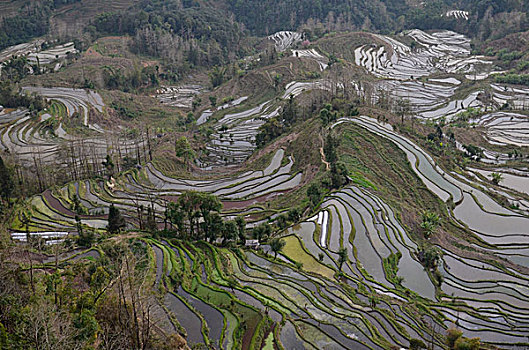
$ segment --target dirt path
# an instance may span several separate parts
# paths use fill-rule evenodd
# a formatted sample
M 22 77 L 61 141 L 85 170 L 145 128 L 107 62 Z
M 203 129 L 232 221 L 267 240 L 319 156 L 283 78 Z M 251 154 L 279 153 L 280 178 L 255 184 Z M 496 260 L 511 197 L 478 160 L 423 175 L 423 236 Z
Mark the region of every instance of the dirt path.
M 320 133 L 319 137 L 322 143 L 322 147 L 319 148 L 321 156 L 321 160 L 326 166 L 326 170 L 328 171 L 330 170 L 330 166 L 329 162 L 326 161 L 325 158 L 323 147 L 324 142 L 322 137 Z

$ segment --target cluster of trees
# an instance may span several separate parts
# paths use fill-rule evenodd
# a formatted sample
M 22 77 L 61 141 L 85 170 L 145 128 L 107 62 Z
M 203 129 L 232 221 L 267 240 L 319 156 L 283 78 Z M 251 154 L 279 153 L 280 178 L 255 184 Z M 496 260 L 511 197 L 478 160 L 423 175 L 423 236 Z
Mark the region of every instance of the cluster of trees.
M 332 190 L 341 188 L 349 182 L 348 171 L 346 166 L 343 162 L 339 161 L 337 150 L 339 144 L 339 140 L 329 132 L 323 146 L 323 152 L 325 159 L 329 164 L 327 176 L 323 177 L 320 183 L 313 182 L 307 189 L 306 193 L 312 207 L 316 207 L 327 193 Z
M 519 31 L 527 30 L 529 23 L 527 15 L 529 8 L 526 2 L 503 0 L 498 1 L 484 0 L 473 1 L 439 0 L 425 2 L 420 6 L 414 6 L 398 0 L 379 0 L 366 2 L 358 0 L 324 1 L 314 1 L 274 0 L 256 1 L 227 0 L 230 9 L 235 15 L 237 20 L 242 23 L 254 34 L 263 35 L 286 29 L 295 30 L 302 27 L 309 40 L 322 35 L 326 31 L 359 30 L 375 30 L 383 32 L 390 32 L 413 28 L 427 29 L 450 29 L 476 36 L 482 39 L 493 38 Z M 447 11 L 457 9 L 470 11 L 469 21 L 444 16 Z
M 463 336 L 463 332 L 460 330 L 455 328 L 451 328 L 447 330 L 446 341 L 446 345 L 452 350 L 477 350 L 481 349 L 481 343 L 480 338 L 467 338 Z
M 108 224 L 107 229 L 110 234 L 116 234 L 120 233 L 121 230 L 126 227 L 126 222 L 118 208 L 115 207 L 113 203 L 109 208 L 108 219 Z
M 32 111 L 40 111 L 44 109 L 47 105 L 46 100 L 39 95 L 35 94 L 24 94 L 19 91 L 14 84 L 8 81 L 0 81 L 0 105 L 10 108 L 26 107 Z
M 405 28 L 409 28 L 416 27 L 424 30 L 433 29 L 446 29 L 455 30 L 483 40 L 499 38 L 511 33 L 528 30 L 529 26 L 529 19 L 527 15 L 529 8 L 526 2 L 503 0 L 496 1 L 486 0 L 467 0 L 461 1 L 449 0 L 426 1 L 422 7 L 408 7 L 401 19 Z M 469 12 L 469 21 L 444 16 L 447 10 L 465 10 Z M 385 1 L 388 3 L 393 1 Z
M 0 349 L 79 349 L 90 348 L 113 349 L 158 349 L 181 348 L 186 343 L 180 338 L 160 336 L 156 332 L 156 321 L 152 315 L 150 283 L 145 283 L 148 272 L 148 261 L 147 248 L 138 241 L 123 243 L 116 241 L 99 246 L 105 254 L 93 260 L 83 260 L 60 265 L 44 270 L 32 269 L 32 254 L 27 252 L 24 247 L 0 243 Z M 12 261 L 26 259 L 30 270 L 25 272 L 20 264 Z
M 269 239 L 274 229 L 278 230 L 282 230 L 286 228 L 291 224 L 297 223 L 301 219 L 302 213 L 301 209 L 297 207 L 294 207 L 289 209 L 287 213 L 284 213 L 276 217 L 274 221 L 274 227 L 269 223 L 263 223 L 253 228 L 252 234 L 253 238 L 262 241 Z
M 338 160 L 337 149 L 339 145 L 339 140 L 330 133 L 327 136 L 323 149 L 326 161 L 330 164 L 330 184 L 328 184 L 329 189 L 337 189 L 343 186 L 348 183 L 348 173 L 346 165 Z
M 515 60 L 519 59 L 524 56 L 524 53 L 523 53 L 519 51 L 512 51 L 507 48 L 502 48 L 504 49 L 499 50 L 496 55 L 497 58 L 505 63 L 509 63 Z
M 325 104 L 323 108 L 320 111 L 319 116 L 323 126 L 326 126 L 333 122 L 335 122 L 338 118 L 338 111 L 334 111 L 332 104 Z
M 529 86 L 529 74 L 519 74 L 511 73 L 513 74 L 495 75 L 495 81 L 498 83 L 513 84 L 520 85 Z
M 240 22 L 254 34 L 264 35 L 287 29 L 294 30 L 303 25 L 321 23 L 326 27 L 333 30 L 356 29 L 373 27 L 378 29 L 387 30 L 392 29 L 393 19 L 398 17 L 388 11 L 385 2 L 392 2 L 378 0 L 366 2 L 357 0 L 321 1 L 303 0 L 299 1 L 289 0 L 266 0 L 262 1 L 252 0 L 248 1 L 234 0 L 228 0 L 229 8 Z
M 480 148 L 480 147 L 470 144 L 466 145 L 463 145 L 464 150 L 465 148 L 466 154 L 467 156 L 474 160 L 479 161 L 483 156 L 483 149 Z
M 176 139 L 175 142 L 175 155 L 183 160 L 187 167 L 189 168 L 191 162 L 195 159 L 196 155 L 196 154 L 188 140 L 187 137 L 183 136 L 181 137 Z
M 278 137 L 284 133 L 302 117 L 299 108 L 292 95 L 291 95 L 288 101 L 282 110 L 279 116 L 270 118 L 260 127 L 256 136 L 256 143 L 258 147 L 261 147 Z
M 300 220 L 302 215 L 302 211 L 300 208 L 296 207 L 291 207 L 287 212 L 280 215 L 276 218 L 275 222 L 277 226 L 278 229 L 284 229 L 290 224 L 296 223 Z
M 222 204 L 216 195 L 194 191 L 185 191 L 178 197 L 177 201 L 168 203 L 165 213 L 165 230 L 160 230 L 157 223 L 154 207 L 148 207 L 145 216 L 145 209 L 141 204 L 137 207 L 140 229 L 186 240 L 204 240 L 212 242 L 222 239 L 222 245 L 232 240 L 244 244 L 246 240 L 246 221 L 241 215 L 232 220 L 226 220 L 221 217 L 220 212 L 222 208 Z M 253 228 L 251 233 L 253 238 L 262 242 L 270 239 L 274 229 L 284 229 L 293 223 L 299 222 L 302 216 L 301 208 L 293 207 L 287 212 L 275 218 L 275 224 L 263 223 Z M 126 226 L 126 221 L 119 210 L 112 204 L 109 209 L 107 231 L 111 234 L 119 234 Z M 74 211 L 79 214 L 83 213 L 83 208 L 76 210 L 76 202 L 74 197 L 73 204 Z M 79 227 L 79 235 L 85 234 L 82 238 L 84 242 L 88 233 Z M 90 246 L 90 244 L 83 244 L 83 246 Z
M 436 269 L 441 258 L 441 255 L 439 251 L 436 247 L 429 246 L 427 247 L 423 247 L 419 248 L 418 255 L 419 260 L 423 265 L 424 266 L 429 269 L 432 270 Z
M 224 245 L 228 241 L 238 239 L 245 243 L 245 228 L 246 224 L 244 218 L 238 217 L 234 220 L 225 220 L 219 215 L 223 205 L 218 198 L 211 194 L 193 191 L 188 191 L 182 193 L 176 202 L 172 202 L 168 204 L 166 215 L 166 219 L 171 223 L 171 232 L 176 232 L 180 238 L 195 240 L 200 240 L 204 239 L 210 242 L 222 237 Z
M 127 74 L 122 72 L 121 70 L 106 66 L 104 70 L 105 74 L 103 75 L 105 87 L 108 89 L 118 89 L 127 92 L 147 87 L 153 86 L 155 87 L 159 85 L 159 66 L 149 66 L 141 68 L 136 67 L 134 70 Z
M 398 0 L 376 0 L 367 2 L 359 0 L 335 0 L 331 1 L 293 0 L 226 0 L 213 3 L 209 2 L 170 0 L 143 0 L 121 13 L 109 12 L 98 15 L 86 29 L 96 35 L 129 35 L 133 37 L 132 49 L 139 53 L 162 58 L 173 63 L 206 66 L 220 65 L 235 57 L 242 57 L 248 52 L 243 39 L 249 35 L 266 35 L 285 29 L 296 30 L 301 28 L 305 33 L 307 39 L 312 40 L 328 31 L 357 30 L 373 30 L 387 33 L 409 28 L 432 29 L 437 28 L 454 29 L 478 36 L 483 40 L 529 29 L 528 6 L 526 2 L 503 0 L 496 1 L 486 0 L 471 1 L 439 0 L 425 2 L 422 6 L 414 6 Z M 4 17 L 0 26 L 0 49 L 47 34 L 50 26 L 49 19 L 60 6 L 81 0 L 45 0 L 26 4 L 20 9 L 16 16 Z M 470 21 L 463 21 L 443 15 L 450 9 L 470 10 Z
M 154 207 L 147 208 L 147 216 L 143 206 L 138 205 L 138 220 L 140 224 L 140 229 L 182 239 L 193 240 L 206 240 L 212 243 L 222 238 L 222 244 L 232 241 L 237 241 L 244 244 L 246 240 L 246 222 L 241 215 L 232 220 L 226 220 L 221 217 L 220 212 L 222 208 L 222 204 L 216 195 L 194 191 L 186 191 L 179 196 L 176 202 L 169 202 L 166 208 L 164 230 L 159 230 L 156 218 Z M 284 229 L 290 224 L 298 222 L 302 215 L 301 209 L 293 207 L 286 213 L 278 216 L 275 220 L 275 225 L 268 223 L 263 223 L 255 227 L 252 231 L 253 238 L 262 241 L 268 240 L 272 234 L 274 228 L 279 229 Z M 111 234 L 118 234 L 125 228 L 126 222 L 119 210 L 112 204 L 109 210 L 107 231 Z M 79 226 L 79 234 L 85 233 L 82 239 L 86 240 L 86 232 Z
M 281 122 L 278 117 L 272 117 L 267 120 L 263 125 L 259 127 L 258 133 L 256 136 L 256 144 L 258 147 L 262 147 L 268 143 L 281 135 L 285 132 L 285 127 Z
M 183 7 L 181 1 L 173 0 L 168 1 L 152 0 L 144 0 L 126 12 L 120 13 L 105 13 L 96 17 L 89 29 L 103 35 L 129 35 L 134 38 L 132 48 L 135 52 L 161 58 L 171 63 L 175 63 L 213 67 L 212 66 L 224 64 L 231 58 L 238 57 L 242 48 L 241 39 L 243 35 L 237 23 L 230 21 L 228 16 L 221 10 L 210 5 L 201 7 L 199 3 L 192 3 Z
M 27 57 L 23 56 L 17 57 L 19 56 L 12 56 L 11 58 L 3 63 L 2 69 L 0 73 L 0 77 L 3 81 L 18 82 L 29 74 L 29 70 Z
M 220 86 L 225 80 L 226 72 L 226 68 L 216 66 L 209 74 L 211 84 L 213 88 Z
M 10 46 L 29 41 L 34 38 L 47 34 L 49 27 L 49 18 L 52 14 L 54 10 L 64 5 L 81 1 L 82 0 L 45 0 L 28 2 L 24 6 L 19 9 L 17 15 L 3 18 L 0 24 L 0 50 Z
M 12 174 L 12 170 L 7 167 L 4 162 L 0 155 L 0 198 L 3 202 L 10 203 L 11 196 L 14 190 L 14 183 Z

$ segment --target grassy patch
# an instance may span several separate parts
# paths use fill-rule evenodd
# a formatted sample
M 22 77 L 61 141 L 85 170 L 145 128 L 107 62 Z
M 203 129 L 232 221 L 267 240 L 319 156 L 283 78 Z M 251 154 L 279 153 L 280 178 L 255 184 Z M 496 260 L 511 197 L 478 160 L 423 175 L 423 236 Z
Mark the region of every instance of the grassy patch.
M 383 259 L 383 266 L 388 280 L 396 285 L 401 285 L 403 278 L 397 275 L 398 271 L 398 265 L 399 261 L 402 256 L 401 252 L 397 252 L 397 254 L 391 253 L 388 257 Z
M 273 350 L 274 348 L 274 333 L 272 332 L 270 332 L 268 336 L 265 340 L 263 349 L 266 350 Z
M 334 274 L 334 271 L 319 262 L 318 260 L 308 253 L 304 249 L 299 238 L 293 235 L 282 238 L 285 242 L 285 246 L 282 251 L 285 256 L 296 262 L 303 264 L 303 269 L 309 272 L 319 274 L 323 276 L 328 278 L 332 278 Z

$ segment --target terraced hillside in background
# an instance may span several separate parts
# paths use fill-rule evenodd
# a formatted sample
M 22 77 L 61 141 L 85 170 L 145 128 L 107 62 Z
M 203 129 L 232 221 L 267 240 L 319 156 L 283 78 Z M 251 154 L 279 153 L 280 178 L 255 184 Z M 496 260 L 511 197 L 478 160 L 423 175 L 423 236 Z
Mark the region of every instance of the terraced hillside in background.
M 83 0 L 63 7 L 55 13 L 52 19 L 52 26 L 54 26 L 60 30 L 75 31 L 82 31 L 83 29 L 96 15 L 108 12 L 109 13 L 114 13 L 124 11 L 138 3 L 138 0 L 119 0 L 113 1 L 91 0 Z
M 0 5 L 0 10 L 4 17 L 5 16 L 11 16 L 17 13 L 17 11 L 28 1 L 24 0 L 15 0 L 13 1 L 3 1 Z

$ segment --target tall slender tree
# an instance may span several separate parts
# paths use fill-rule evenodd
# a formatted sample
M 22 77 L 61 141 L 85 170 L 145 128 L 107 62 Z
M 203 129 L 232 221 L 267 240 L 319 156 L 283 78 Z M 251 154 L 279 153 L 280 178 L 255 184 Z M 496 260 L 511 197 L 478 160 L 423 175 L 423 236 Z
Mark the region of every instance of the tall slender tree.
M 284 240 L 277 238 L 270 240 L 270 248 L 273 253 L 274 251 L 274 258 L 277 259 L 277 254 L 282 251 L 285 245 L 286 244 Z
M 122 216 L 118 208 L 115 207 L 112 203 L 109 209 L 108 220 L 108 224 L 107 229 L 109 233 L 114 234 L 118 234 L 126 225 L 125 219 Z
M 342 270 L 343 265 L 347 260 L 347 249 L 345 248 L 341 248 L 338 253 L 338 261 L 340 273 Z
M 4 162 L 1 156 L 0 159 L 0 196 L 2 199 L 8 201 L 11 196 L 13 192 L 14 184 L 9 170 L 4 163 Z

